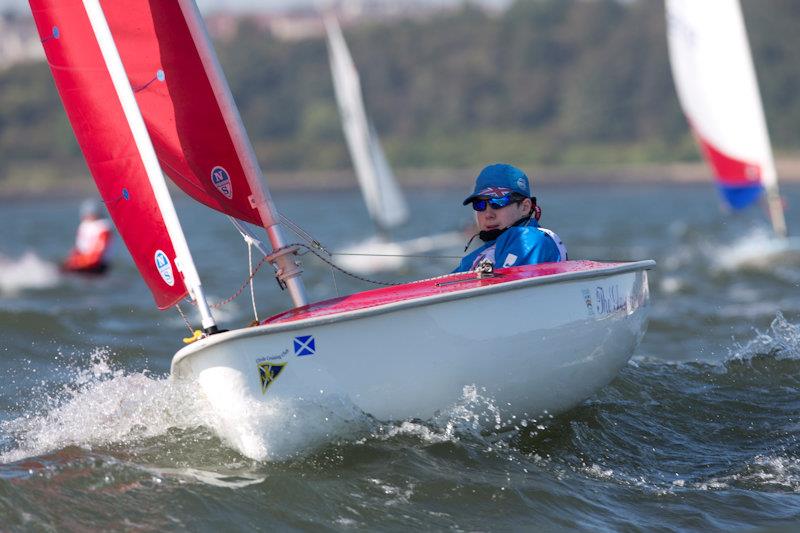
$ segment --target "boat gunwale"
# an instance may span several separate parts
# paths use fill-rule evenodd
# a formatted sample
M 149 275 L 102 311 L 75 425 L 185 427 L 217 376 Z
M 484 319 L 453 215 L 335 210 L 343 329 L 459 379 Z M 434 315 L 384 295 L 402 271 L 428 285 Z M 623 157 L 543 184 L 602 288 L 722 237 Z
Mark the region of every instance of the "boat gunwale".
M 429 295 L 349 310 L 328 315 L 316 316 L 289 321 L 235 329 L 203 338 L 179 350 L 173 357 L 172 366 L 173 372 L 177 363 L 196 352 L 216 344 L 232 340 L 326 325 L 333 323 L 380 315 L 400 310 L 445 302 L 482 296 L 488 293 L 500 293 L 515 289 L 546 285 L 564 281 L 571 281 L 607 277 L 618 274 L 655 269 L 656 264 L 654 260 L 629 262 L 601 268 L 559 273 L 513 280 L 507 282 Z

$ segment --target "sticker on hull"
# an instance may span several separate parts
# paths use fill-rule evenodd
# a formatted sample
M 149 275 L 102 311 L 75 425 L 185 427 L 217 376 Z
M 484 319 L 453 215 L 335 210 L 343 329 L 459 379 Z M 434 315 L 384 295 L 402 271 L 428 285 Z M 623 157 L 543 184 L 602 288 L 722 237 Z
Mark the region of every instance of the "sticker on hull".
M 263 362 L 258 364 L 259 377 L 262 391 L 265 394 L 268 388 L 277 378 L 283 370 L 286 364 L 287 363 L 275 363 Z
M 307 335 L 305 336 L 299 336 L 295 337 L 293 343 L 295 356 L 304 356 L 316 354 L 315 340 L 313 335 Z

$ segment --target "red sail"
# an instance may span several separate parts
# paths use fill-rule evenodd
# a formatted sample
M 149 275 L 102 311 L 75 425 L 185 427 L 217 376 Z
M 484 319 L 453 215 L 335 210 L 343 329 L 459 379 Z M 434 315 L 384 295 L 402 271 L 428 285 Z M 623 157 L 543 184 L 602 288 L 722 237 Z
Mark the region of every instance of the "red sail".
M 252 193 L 230 131 L 226 124 L 206 69 L 178 1 L 150 0 L 105 0 L 101 4 L 163 170 L 184 191 L 198 201 L 216 210 L 257 225 L 263 225 L 258 213 L 250 203 Z
M 143 278 L 152 292 L 158 307 L 164 309 L 173 305 L 186 295 L 187 291 L 174 262 L 176 255 L 128 124 L 81 0 L 30 0 L 30 5 L 55 83 L 90 171 L 112 218 Z

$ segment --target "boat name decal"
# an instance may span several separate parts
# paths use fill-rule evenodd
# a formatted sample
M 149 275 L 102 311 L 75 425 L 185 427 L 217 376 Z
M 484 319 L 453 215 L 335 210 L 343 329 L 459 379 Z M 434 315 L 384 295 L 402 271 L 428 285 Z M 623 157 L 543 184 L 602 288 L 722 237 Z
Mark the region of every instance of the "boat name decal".
M 172 266 L 167 256 L 163 251 L 159 249 L 155 252 L 154 257 L 156 267 L 161 277 L 167 285 L 174 286 L 175 282 Z
M 256 359 L 256 363 L 260 363 L 268 361 L 279 361 L 284 359 L 284 357 L 288 355 L 288 348 L 283 350 L 280 354 L 276 355 L 260 357 Z
M 222 166 L 215 166 L 211 172 L 211 179 L 216 189 L 228 199 L 232 199 L 233 195 L 231 179 L 227 171 Z
M 266 392 L 268 388 L 277 378 L 283 370 L 287 363 L 277 363 L 277 364 L 266 362 L 258 363 L 259 378 L 261 386 L 262 394 Z
M 312 355 L 316 353 L 315 340 L 313 335 L 307 335 L 303 336 L 299 336 L 295 337 L 293 342 L 294 348 L 294 352 L 296 356 L 303 356 Z
M 627 309 L 627 303 L 625 298 L 621 296 L 620 292 L 619 285 L 616 284 L 604 287 L 598 286 L 595 290 L 595 312 L 599 315 L 603 315 L 613 313 L 617 311 Z

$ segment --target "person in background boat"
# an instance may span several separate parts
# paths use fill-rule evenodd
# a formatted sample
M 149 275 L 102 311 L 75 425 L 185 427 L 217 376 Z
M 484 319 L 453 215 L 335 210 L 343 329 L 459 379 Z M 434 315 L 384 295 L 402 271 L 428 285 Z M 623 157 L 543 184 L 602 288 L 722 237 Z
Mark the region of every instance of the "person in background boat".
M 78 227 L 74 247 L 61 266 L 63 271 L 98 274 L 105 272 L 108 268 L 108 258 L 112 237 L 111 223 L 106 219 L 101 217 L 99 205 L 94 200 L 85 200 L 81 206 L 81 221 Z
M 479 233 L 475 235 L 485 243 L 464 257 L 454 272 L 465 272 L 473 270 L 487 258 L 496 268 L 567 260 L 567 251 L 560 238 L 552 231 L 539 226 L 541 211 L 531 193 L 529 177 L 516 166 L 505 164 L 493 164 L 484 168 L 477 177 L 473 193 L 464 200 L 463 205 L 471 204 L 475 212 Z

